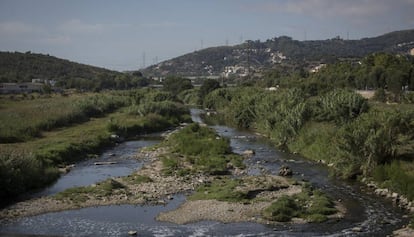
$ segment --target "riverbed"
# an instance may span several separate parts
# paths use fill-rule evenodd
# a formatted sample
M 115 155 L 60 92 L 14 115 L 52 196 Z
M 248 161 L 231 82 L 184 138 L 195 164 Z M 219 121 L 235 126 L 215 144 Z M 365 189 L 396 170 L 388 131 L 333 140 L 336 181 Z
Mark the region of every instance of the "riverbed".
M 156 221 L 155 216 L 162 211 L 168 211 L 176 208 L 185 201 L 185 195 L 177 195 L 166 205 L 145 206 L 135 205 L 119 205 L 92 207 L 75 210 L 50 213 L 17 219 L 0 226 L 0 233 L 11 233 L 66 236 L 128 236 L 128 231 L 132 230 L 137 231 L 139 236 L 386 236 L 407 222 L 403 212 L 392 206 L 391 202 L 366 192 L 359 183 L 350 183 L 330 177 L 326 167 L 307 160 L 299 156 L 279 151 L 267 140 L 248 131 L 243 131 L 220 125 L 214 125 L 213 128 L 222 136 L 230 138 L 233 151 L 237 153 L 241 153 L 246 150 L 255 150 L 255 155 L 247 159 L 248 173 L 252 175 L 263 173 L 276 174 L 282 165 L 288 165 L 294 172 L 295 179 L 308 181 L 342 203 L 348 209 L 345 217 L 338 221 L 330 221 L 320 224 L 294 224 L 262 225 L 251 222 L 223 224 L 216 222 L 200 222 L 184 225 L 179 225 Z M 69 173 L 61 178 L 55 185 L 37 195 L 50 195 L 72 186 L 88 185 L 112 176 L 125 176 L 141 166 L 140 161 L 134 161 L 131 157 L 136 150 L 146 146 L 140 140 L 121 144 L 113 149 L 109 149 L 96 160 L 103 161 L 111 161 L 117 158 L 117 164 L 113 166 L 97 167 L 93 165 L 94 160 L 90 160 L 76 164 L 75 168 Z M 192 110 L 193 120 L 198 122 L 202 121 L 199 116 L 200 110 Z

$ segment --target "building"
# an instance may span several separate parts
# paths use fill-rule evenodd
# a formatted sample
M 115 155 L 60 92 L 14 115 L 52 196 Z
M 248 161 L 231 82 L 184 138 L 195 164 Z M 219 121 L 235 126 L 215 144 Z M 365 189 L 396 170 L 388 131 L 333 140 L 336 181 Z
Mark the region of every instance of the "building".
M 36 83 L 27 82 L 23 83 L 0 83 L 0 94 L 14 94 L 25 93 L 42 92 L 43 90 L 44 84 L 42 83 Z

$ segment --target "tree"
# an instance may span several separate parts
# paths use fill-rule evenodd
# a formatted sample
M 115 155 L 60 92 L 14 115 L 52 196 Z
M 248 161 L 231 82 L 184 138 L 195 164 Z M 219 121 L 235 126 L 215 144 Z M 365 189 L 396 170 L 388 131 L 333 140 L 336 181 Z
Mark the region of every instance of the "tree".
M 185 78 L 174 76 L 170 76 L 166 78 L 163 84 L 164 84 L 164 90 L 168 91 L 174 94 L 174 95 L 178 95 L 181 92 L 185 90 L 192 89 L 193 87 L 190 80 Z
M 203 101 L 205 96 L 216 89 L 220 88 L 220 84 L 217 80 L 211 79 L 205 79 L 203 82 L 202 86 L 200 88 L 199 93 L 199 97 L 201 102 Z

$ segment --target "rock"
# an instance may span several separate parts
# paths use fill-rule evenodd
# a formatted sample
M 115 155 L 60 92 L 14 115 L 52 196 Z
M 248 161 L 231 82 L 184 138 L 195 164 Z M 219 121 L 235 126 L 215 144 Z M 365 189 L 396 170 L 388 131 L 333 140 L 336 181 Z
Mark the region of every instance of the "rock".
M 399 194 L 394 192 L 391 194 L 391 197 L 394 199 L 398 199 L 399 198 Z
M 119 135 L 115 134 L 111 134 L 110 137 L 112 139 L 118 139 L 119 137 Z
M 248 156 L 252 156 L 256 153 L 255 152 L 254 150 L 247 149 L 249 150 L 245 150 L 242 154 Z
M 128 230 L 128 235 L 136 236 L 137 235 L 137 231 L 131 231 L 133 230 L 129 231 Z
M 116 134 L 112 134 L 111 136 L 110 134 L 110 139 L 116 142 L 120 142 L 124 141 L 124 138 L 123 138 Z
M 387 190 L 389 189 L 384 189 L 379 188 L 375 189 L 374 193 L 378 195 L 385 196 L 386 196 L 389 191 Z
M 279 175 L 282 176 L 291 176 L 293 173 L 291 169 L 290 168 L 290 167 L 283 165 L 285 166 L 282 166 L 279 170 Z
M 113 161 L 108 161 L 106 162 L 95 162 L 94 165 L 108 165 L 117 164 L 117 162 Z
M 375 189 L 376 188 L 376 184 L 372 182 L 371 182 L 367 184 L 368 188 L 371 188 Z
M 360 227 L 355 227 L 351 229 L 353 230 L 351 231 L 356 232 L 362 232 L 362 228 Z

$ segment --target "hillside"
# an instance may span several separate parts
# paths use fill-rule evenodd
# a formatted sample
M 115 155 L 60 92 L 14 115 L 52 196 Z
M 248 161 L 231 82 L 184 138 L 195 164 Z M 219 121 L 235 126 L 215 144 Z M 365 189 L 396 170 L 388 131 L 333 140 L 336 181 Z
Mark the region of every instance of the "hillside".
M 29 52 L 24 53 L 16 52 L 0 52 L 0 82 L 27 81 L 31 81 L 31 79 L 36 78 L 52 80 L 62 80 L 72 78 L 79 78 L 92 79 L 97 77 L 100 75 L 117 75 L 119 72 L 112 71 L 105 69 L 69 61 L 69 60 L 62 59 L 47 55 L 31 53 Z
M 63 59 L 57 58 L 52 56 L 28 52 L 24 53 L 18 52 L 0 52 L 0 83 L 13 82 L 30 82 L 35 79 L 55 81 L 57 86 L 63 88 L 75 88 L 84 90 L 117 89 L 123 89 L 143 86 L 148 84 L 147 80 L 143 78 L 141 72 L 129 73 L 123 73 L 93 66 L 78 63 Z
M 280 64 L 295 66 L 301 65 L 310 66 L 326 63 L 333 62 L 341 58 L 360 58 L 368 54 L 375 52 L 408 53 L 410 49 L 414 48 L 414 30 L 406 30 L 393 32 L 381 36 L 370 38 L 365 38 L 358 40 L 345 40 L 338 37 L 332 39 L 320 40 L 298 41 L 286 36 L 277 37 L 264 42 L 258 41 L 246 41 L 245 43 L 233 46 L 224 46 L 208 48 L 165 61 L 147 68 L 142 72 L 148 76 L 162 76 L 173 74 L 187 76 L 223 76 L 228 77 L 243 76 L 262 69 L 267 69 Z

